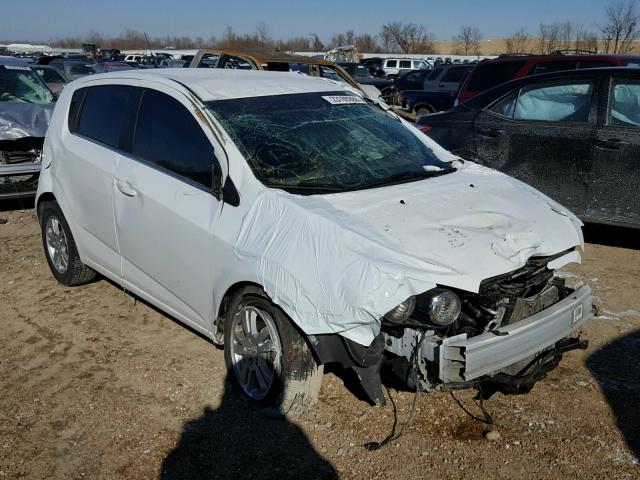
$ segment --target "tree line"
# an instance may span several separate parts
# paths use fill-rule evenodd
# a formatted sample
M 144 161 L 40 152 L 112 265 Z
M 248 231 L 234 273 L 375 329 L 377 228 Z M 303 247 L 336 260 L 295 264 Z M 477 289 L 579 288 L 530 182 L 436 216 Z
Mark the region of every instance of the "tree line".
M 150 37 L 150 43 L 153 49 L 177 49 L 218 48 L 237 49 L 256 48 L 279 51 L 309 51 L 320 52 L 344 45 L 355 45 L 360 52 L 372 53 L 439 54 L 433 34 L 423 25 L 411 22 L 392 21 L 383 25 L 378 34 L 364 33 L 357 34 L 354 30 L 333 34 L 330 39 L 322 41 L 316 33 L 284 39 L 275 39 L 266 23 L 259 23 L 253 33 L 237 34 L 230 25 L 218 36 L 213 35 L 208 38 L 183 36 L 160 36 Z M 608 53 L 630 53 L 633 49 L 633 42 L 640 37 L 640 16 L 636 0 L 621 0 L 605 7 L 603 22 L 588 28 L 580 22 L 569 21 L 553 23 L 540 23 L 536 32 L 529 32 L 524 27 L 516 30 L 506 38 L 505 53 L 539 53 L 546 54 L 559 50 L 601 51 Z M 148 48 L 144 33 L 127 28 L 121 35 L 107 36 L 93 30 L 86 35 L 53 39 L 51 45 L 62 48 L 77 48 L 84 43 L 94 43 L 106 48 L 117 48 L 121 50 L 135 50 Z M 453 53 L 463 55 L 482 55 L 482 34 L 477 27 L 464 25 L 453 38 Z

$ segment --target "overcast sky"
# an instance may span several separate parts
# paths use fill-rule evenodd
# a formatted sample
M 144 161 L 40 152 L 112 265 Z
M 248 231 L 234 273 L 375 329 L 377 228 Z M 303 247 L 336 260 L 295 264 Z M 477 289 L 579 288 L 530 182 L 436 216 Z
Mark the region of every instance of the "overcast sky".
M 231 25 L 237 33 L 252 33 L 259 21 L 267 24 L 274 39 L 316 33 L 325 41 L 333 34 L 352 29 L 357 33 L 378 33 L 382 24 L 395 20 L 422 24 L 439 39 L 451 39 L 461 25 L 478 26 L 485 39 L 504 37 L 524 25 L 534 34 L 540 21 L 548 23 L 567 20 L 580 21 L 591 29 L 602 19 L 605 6 L 611 2 L 602 0 L 437 0 L 386 0 L 326 0 L 322 1 L 248 0 L 112 0 L 102 1 L 80 0 L 46 0 L 4 1 L 0 11 L 0 41 L 14 40 L 44 41 L 57 37 L 81 35 L 93 30 L 109 35 L 115 35 L 128 28 L 146 32 L 152 36 L 179 35 L 208 38 L 212 35 L 219 37 L 225 26 Z

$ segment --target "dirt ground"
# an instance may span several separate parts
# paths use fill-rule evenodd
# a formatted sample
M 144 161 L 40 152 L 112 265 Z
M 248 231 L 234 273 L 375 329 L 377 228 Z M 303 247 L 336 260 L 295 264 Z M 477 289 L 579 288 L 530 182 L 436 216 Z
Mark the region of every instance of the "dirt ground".
M 0 253 L 0 478 L 57 479 L 96 478 L 102 479 L 311 478 L 380 479 L 446 478 L 467 479 L 522 478 L 640 479 L 640 295 L 640 249 L 587 243 L 584 266 L 568 274 L 571 281 L 586 281 L 593 287 L 599 315 L 582 329 L 582 337 L 590 340 L 589 350 L 569 352 L 560 366 L 526 396 L 495 396 L 485 404 L 497 422 L 490 427 L 469 417 L 447 392 L 418 397 L 413 416 L 399 439 L 376 451 L 368 451 L 363 444 L 384 439 L 394 422 L 394 405 L 373 408 L 346 387 L 342 375 L 326 373 L 317 407 L 293 422 L 262 418 L 244 406 L 226 386 L 223 353 L 201 337 L 104 280 L 79 288 L 67 288 L 55 283 L 44 259 L 38 225 L 31 209 L 0 210 Z M 414 394 L 390 389 L 400 427 L 408 417 Z M 638 233 L 605 229 L 594 233 L 590 241 L 624 244 L 624 236 L 635 237 Z M 457 392 L 456 397 L 472 413 L 479 413 L 470 392 Z

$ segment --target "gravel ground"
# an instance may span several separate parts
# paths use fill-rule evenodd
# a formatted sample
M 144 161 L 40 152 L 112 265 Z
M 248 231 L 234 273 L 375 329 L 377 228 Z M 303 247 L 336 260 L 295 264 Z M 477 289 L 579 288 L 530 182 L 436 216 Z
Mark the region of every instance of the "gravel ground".
M 391 402 L 385 407 L 371 407 L 358 396 L 357 388 L 336 371 L 325 375 L 317 407 L 293 422 L 262 418 L 245 407 L 226 386 L 223 353 L 201 337 L 104 280 L 79 288 L 66 288 L 54 282 L 43 255 L 39 230 L 32 209 L 0 211 L 0 258 L 0 478 L 46 479 L 102 478 L 106 479 L 297 478 L 393 479 L 398 478 L 583 478 L 640 478 L 640 295 L 640 249 L 588 244 L 583 266 L 567 274 L 571 281 L 586 281 L 593 287 L 599 315 L 583 327 L 582 336 L 590 341 L 589 350 L 570 352 L 558 368 L 526 396 L 495 396 L 485 404 L 497 422 L 489 427 L 466 414 L 446 392 L 418 397 L 413 415 L 399 439 L 376 451 L 368 451 L 363 444 L 384 439 L 392 427 L 395 412 Z M 389 389 L 400 426 L 407 420 L 413 399 L 412 393 Z M 479 413 L 470 391 L 457 392 L 455 396 L 472 413 Z M 611 229 L 596 234 L 619 245 L 620 235 L 638 235 Z

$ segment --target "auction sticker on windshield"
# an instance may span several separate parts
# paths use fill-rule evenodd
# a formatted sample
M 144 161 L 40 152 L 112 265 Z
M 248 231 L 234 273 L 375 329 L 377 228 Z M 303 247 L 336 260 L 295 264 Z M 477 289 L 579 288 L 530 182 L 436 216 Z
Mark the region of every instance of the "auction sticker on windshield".
M 367 102 L 361 98 L 357 96 L 351 95 L 344 96 L 322 96 L 323 99 L 334 105 L 357 104 L 366 104 Z

